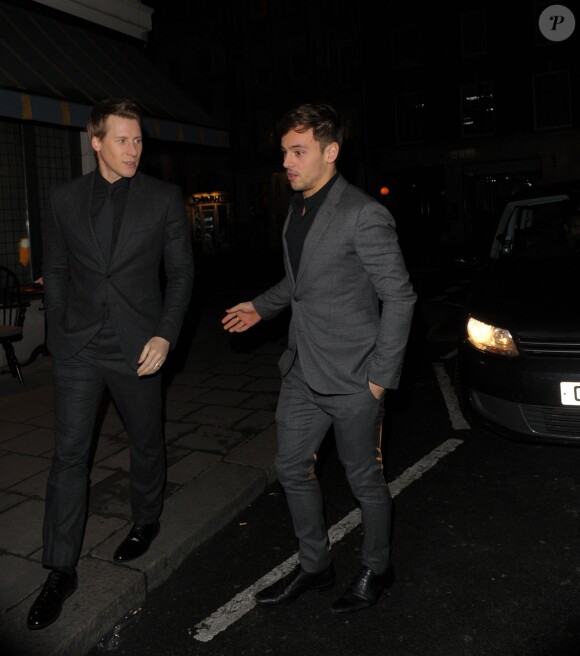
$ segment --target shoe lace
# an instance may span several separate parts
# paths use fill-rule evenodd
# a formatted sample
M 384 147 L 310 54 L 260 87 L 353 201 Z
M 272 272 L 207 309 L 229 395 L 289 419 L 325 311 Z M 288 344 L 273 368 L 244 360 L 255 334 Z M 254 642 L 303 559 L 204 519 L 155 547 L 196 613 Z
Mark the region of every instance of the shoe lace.
M 68 575 L 65 572 L 57 570 L 53 570 L 49 575 L 45 584 L 44 589 L 46 591 L 50 591 L 58 589 L 62 582 L 62 579 Z
M 373 577 L 374 575 L 373 571 L 367 567 L 361 567 L 356 577 L 351 586 L 350 586 L 352 590 L 357 590 L 364 589 L 367 584 L 367 580 Z

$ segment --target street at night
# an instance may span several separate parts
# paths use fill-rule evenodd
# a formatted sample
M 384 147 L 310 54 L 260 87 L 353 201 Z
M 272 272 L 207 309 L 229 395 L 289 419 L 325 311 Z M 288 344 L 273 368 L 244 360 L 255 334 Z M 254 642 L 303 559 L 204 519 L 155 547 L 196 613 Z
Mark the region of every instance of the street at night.
M 129 656 L 145 654 L 278 654 L 317 653 L 327 655 L 384 653 L 413 656 L 576 656 L 580 649 L 578 588 L 580 584 L 578 558 L 580 491 L 577 475 L 578 449 L 571 447 L 518 443 L 464 423 L 452 391 L 455 316 L 462 294 L 462 281 L 446 279 L 447 286 L 437 294 L 433 286 L 436 273 L 417 280 L 424 291 L 422 309 L 432 319 L 427 347 L 419 342 L 424 331 L 417 328 L 416 343 L 410 343 L 412 378 L 393 399 L 385 423 L 385 456 L 387 476 L 396 502 L 393 544 L 396 581 L 374 607 L 342 619 L 332 615 L 329 607 L 356 571 L 361 539 L 355 504 L 346 483 L 330 432 L 320 455 L 318 472 L 325 499 L 328 525 L 336 537 L 332 550 L 338 580 L 334 590 L 305 593 L 290 606 L 272 610 L 254 606 L 252 594 L 287 568 L 297 549 L 281 486 L 275 483 L 223 530 L 191 555 L 166 583 L 151 592 L 141 609 L 127 609 L 127 614 L 94 648 L 90 656 L 112 653 Z
M 553 4 L 546 0 L 459 3 L 245 0 L 0 0 L 0 424 L 0 656 L 580 656 L 580 311 L 575 286 L 580 274 L 580 32 L 578 3 Z

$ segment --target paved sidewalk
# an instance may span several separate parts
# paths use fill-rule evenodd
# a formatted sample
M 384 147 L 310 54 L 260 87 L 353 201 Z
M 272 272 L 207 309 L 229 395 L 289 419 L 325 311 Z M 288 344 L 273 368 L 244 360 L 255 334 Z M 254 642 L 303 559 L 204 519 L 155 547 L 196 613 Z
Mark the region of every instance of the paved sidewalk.
M 110 558 L 131 525 L 128 485 L 129 450 L 122 423 L 111 402 L 105 407 L 91 475 L 90 510 L 79 567 L 79 590 L 66 601 L 60 619 L 45 630 L 31 631 L 26 628 L 26 614 L 48 575 L 41 565 L 42 529 L 45 490 L 53 449 L 53 393 L 50 374 L 50 357 L 41 357 L 23 370 L 26 388 L 22 389 L 10 374 L 0 374 L 0 653 L 4 656 L 83 656 L 132 609 L 138 609 L 149 591 L 164 582 L 191 552 L 221 529 L 275 480 L 274 466 L 275 438 L 274 414 L 280 383 L 277 361 L 286 341 L 284 320 L 243 336 L 231 336 L 222 330 L 219 322 L 225 307 L 236 301 L 251 298 L 252 291 L 211 294 L 185 326 L 180 343 L 166 369 L 166 438 L 168 458 L 168 482 L 160 534 L 144 557 L 125 565 L 114 564 Z

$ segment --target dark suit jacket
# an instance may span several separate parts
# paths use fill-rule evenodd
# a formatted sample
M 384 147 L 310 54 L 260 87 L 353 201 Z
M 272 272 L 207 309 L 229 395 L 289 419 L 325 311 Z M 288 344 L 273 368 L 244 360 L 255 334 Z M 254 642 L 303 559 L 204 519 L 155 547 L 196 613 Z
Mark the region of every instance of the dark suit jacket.
M 285 237 L 291 214 L 289 210 L 283 232 L 283 244 L 286 278 L 253 300 L 254 307 L 263 319 L 270 319 L 290 304 L 292 312 L 287 350 L 283 353 L 279 364 L 283 376 L 288 372 L 298 351 L 306 382 L 315 390 L 324 394 L 351 394 L 368 387 L 368 381 L 387 388 L 396 388 L 399 381 L 416 299 L 399 245 L 393 217 L 381 204 L 339 176 L 320 208 L 305 241 L 297 276 L 293 276 Z M 382 314 L 379 310 L 379 298 L 382 303 Z
M 99 247 L 91 220 L 91 202 L 95 171 L 51 188 L 47 216 L 43 226 L 44 255 L 43 270 L 48 350 L 57 358 L 67 358 L 79 352 L 91 339 L 102 325 L 107 306 L 125 358 L 134 369 L 144 345 L 152 336 L 162 336 L 175 346 L 190 299 L 193 285 L 193 259 L 190 227 L 179 187 L 137 172 L 131 180 L 125 211 L 115 246 L 108 264 Z M 162 262 L 167 282 L 163 293 L 161 286 L 160 268 Z

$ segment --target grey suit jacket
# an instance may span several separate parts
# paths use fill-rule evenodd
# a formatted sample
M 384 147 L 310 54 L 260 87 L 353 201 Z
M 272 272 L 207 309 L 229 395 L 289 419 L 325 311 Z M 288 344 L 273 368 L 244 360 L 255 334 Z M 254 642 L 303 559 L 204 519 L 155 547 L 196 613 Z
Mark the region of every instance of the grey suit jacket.
M 289 211 L 283 231 L 283 246 L 286 275 L 279 283 L 254 299 L 254 307 L 263 319 L 270 319 L 290 304 L 292 312 L 287 348 L 280 358 L 280 369 L 283 376 L 289 371 L 297 352 L 307 383 L 315 390 L 324 394 L 346 394 L 358 392 L 368 386 L 368 380 L 391 390 L 398 386 L 416 298 L 399 245 L 393 217 L 381 204 L 339 176 L 319 210 L 306 239 L 296 279 L 293 275 L 286 242 L 286 236 L 290 215 Z
M 146 342 L 153 336 L 162 336 L 175 346 L 190 299 L 193 285 L 193 258 L 190 227 L 179 187 L 137 172 L 131 182 L 117 241 L 108 264 L 99 247 L 91 219 L 91 203 L 95 171 L 50 189 L 48 212 L 43 225 L 43 269 L 48 349 L 55 357 L 67 358 L 79 352 L 102 326 L 107 306 L 125 358 L 136 369 L 139 356 Z M 162 291 L 160 267 L 163 261 L 166 283 Z

